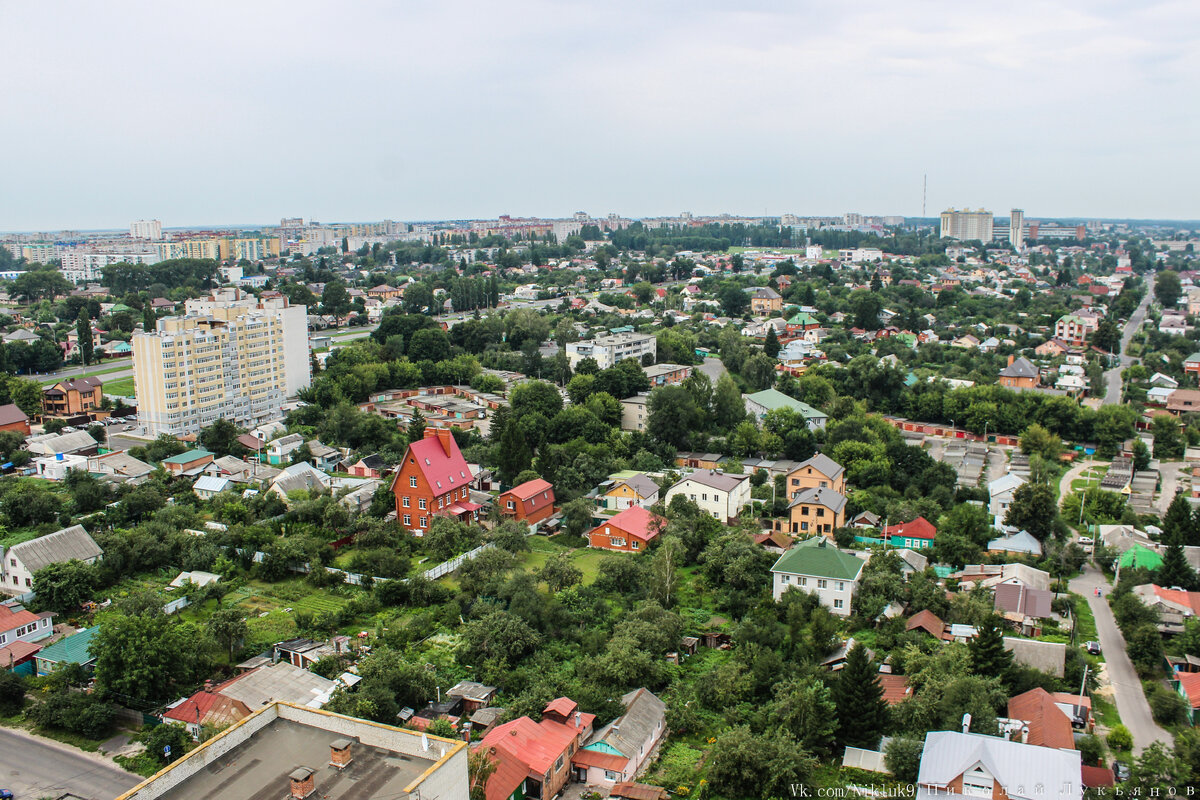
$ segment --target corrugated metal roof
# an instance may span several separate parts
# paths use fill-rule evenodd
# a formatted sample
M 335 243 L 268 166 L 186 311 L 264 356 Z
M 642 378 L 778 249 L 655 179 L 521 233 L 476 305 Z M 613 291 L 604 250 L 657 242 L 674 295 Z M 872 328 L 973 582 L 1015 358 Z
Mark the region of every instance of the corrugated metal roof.
M 1081 776 L 1081 760 L 1078 751 L 1067 751 L 1010 741 L 996 737 L 953 731 L 932 731 L 926 734 L 917 783 L 926 787 L 945 787 L 979 763 L 1003 787 L 1011 800 L 1076 800 L 1082 795 Z
M 48 565 L 72 560 L 91 561 L 103 555 L 103 551 L 80 524 L 10 547 L 7 554 L 17 558 L 33 574 Z

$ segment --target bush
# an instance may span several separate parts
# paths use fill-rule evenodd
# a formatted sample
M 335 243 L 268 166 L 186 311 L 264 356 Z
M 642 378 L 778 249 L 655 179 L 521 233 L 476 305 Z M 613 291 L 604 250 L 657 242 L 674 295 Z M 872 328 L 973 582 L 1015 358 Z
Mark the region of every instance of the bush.
M 1109 746 L 1116 750 L 1130 750 L 1133 745 L 1132 736 L 1128 729 L 1122 724 L 1117 724 L 1107 735 L 1107 742 Z
M 1175 692 L 1156 682 L 1148 684 L 1147 693 L 1149 702 L 1155 721 L 1162 725 L 1176 725 L 1185 721 L 1187 714 L 1187 706 L 1182 698 Z
M 20 675 L 3 669 L 0 673 L 0 714 L 9 715 L 15 714 L 23 708 L 26 701 L 24 682 Z
M 1103 742 L 1100 738 L 1090 734 L 1080 738 L 1076 743 L 1077 748 L 1081 755 L 1082 763 L 1086 765 L 1096 765 L 1104 758 L 1105 748 Z
M 183 725 L 169 723 L 155 726 L 144 731 L 141 737 L 141 742 L 145 745 L 147 755 L 152 757 L 161 765 L 166 765 L 176 760 L 184 755 L 187 746 L 192 739 Z M 170 757 L 165 754 L 166 747 L 170 747 Z
M 103 738 L 109 733 L 113 725 L 115 714 L 113 707 L 100 701 L 91 695 L 68 691 L 49 695 L 40 703 L 34 706 L 26 713 L 38 725 L 45 728 L 57 728 L 76 733 L 91 739 Z
M 905 783 L 914 783 L 917 779 L 923 747 L 923 741 L 919 738 L 908 736 L 896 736 L 888 744 L 885 756 L 885 763 L 888 769 L 898 781 Z

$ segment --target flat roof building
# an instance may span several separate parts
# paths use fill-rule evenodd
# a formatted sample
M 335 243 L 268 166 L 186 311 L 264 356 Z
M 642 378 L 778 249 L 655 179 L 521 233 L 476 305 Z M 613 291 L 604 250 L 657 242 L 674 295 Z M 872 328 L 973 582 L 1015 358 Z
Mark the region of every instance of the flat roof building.
M 395 800 L 458 800 L 468 797 L 467 743 L 279 702 L 263 707 L 124 794 L 116 800 L 196 800 L 211 798 L 321 798 L 339 800 L 368 797 Z

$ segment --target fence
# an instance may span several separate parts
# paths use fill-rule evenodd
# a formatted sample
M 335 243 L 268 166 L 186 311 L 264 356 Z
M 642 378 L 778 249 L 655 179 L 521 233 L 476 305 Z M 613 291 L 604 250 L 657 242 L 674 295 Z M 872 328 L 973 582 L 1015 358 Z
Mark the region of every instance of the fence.
M 494 543 L 489 542 L 467 552 L 434 566 L 422 573 L 423 577 L 428 580 L 434 580 L 455 571 L 466 562 L 474 559 L 484 552 L 495 547 Z M 344 582 L 353 585 L 360 586 L 366 576 L 332 567 L 325 567 L 326 571 L 333 574 L 341 575 Z M 308 561 L 291 567 L 293 571 L 305 574 L 310 573 L 312 568 Z M 266 554 L 260 551 L 256 551 L 253 557 L 254 563 L 260 563 L 266 558 Z M 377 583 L 393 579 L 372 576 L 372 581 Z M 164 606 L 165 613 L 172 613 L 175 609 L 168 611 Z M 174 605 L 179 600 L 167 605 Z M 407 578 L 401 580 L 407 582 Z

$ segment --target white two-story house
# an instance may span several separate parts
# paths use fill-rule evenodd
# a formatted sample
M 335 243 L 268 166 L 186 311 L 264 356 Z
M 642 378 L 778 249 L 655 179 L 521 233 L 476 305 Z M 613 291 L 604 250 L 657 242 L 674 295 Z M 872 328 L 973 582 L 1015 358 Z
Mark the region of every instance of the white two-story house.
M 773 597 L 777 602 L 788 589 L 794 588 L 815 593 L 823 605 L 836 615 L 849 616 L 853 597 L 856 591 L 865 561 L 841 551 L 828 539 L 822 536 L 816 536 L 800 542 L 781 556 L 772 568 Z
M 0 591 L 10 594 L 19 595 L 32 590 L 34 576 L 37 571 L 51 564 L 77 560 L 87 563 L 94 563 L 102 557 L 103 551 L 80 524 L 12 546 L 3 552 L 3 568 L 0 572 Z
M 703 512 L 723 522 L 733 521 L 751 500 L 751 484 L 749 475 L 734 475 L 715 470 L 699 470 L 684 477 L 667 491 L 665 499 L 667 506 L 675 496 L 682 495 L 695 502 Z

